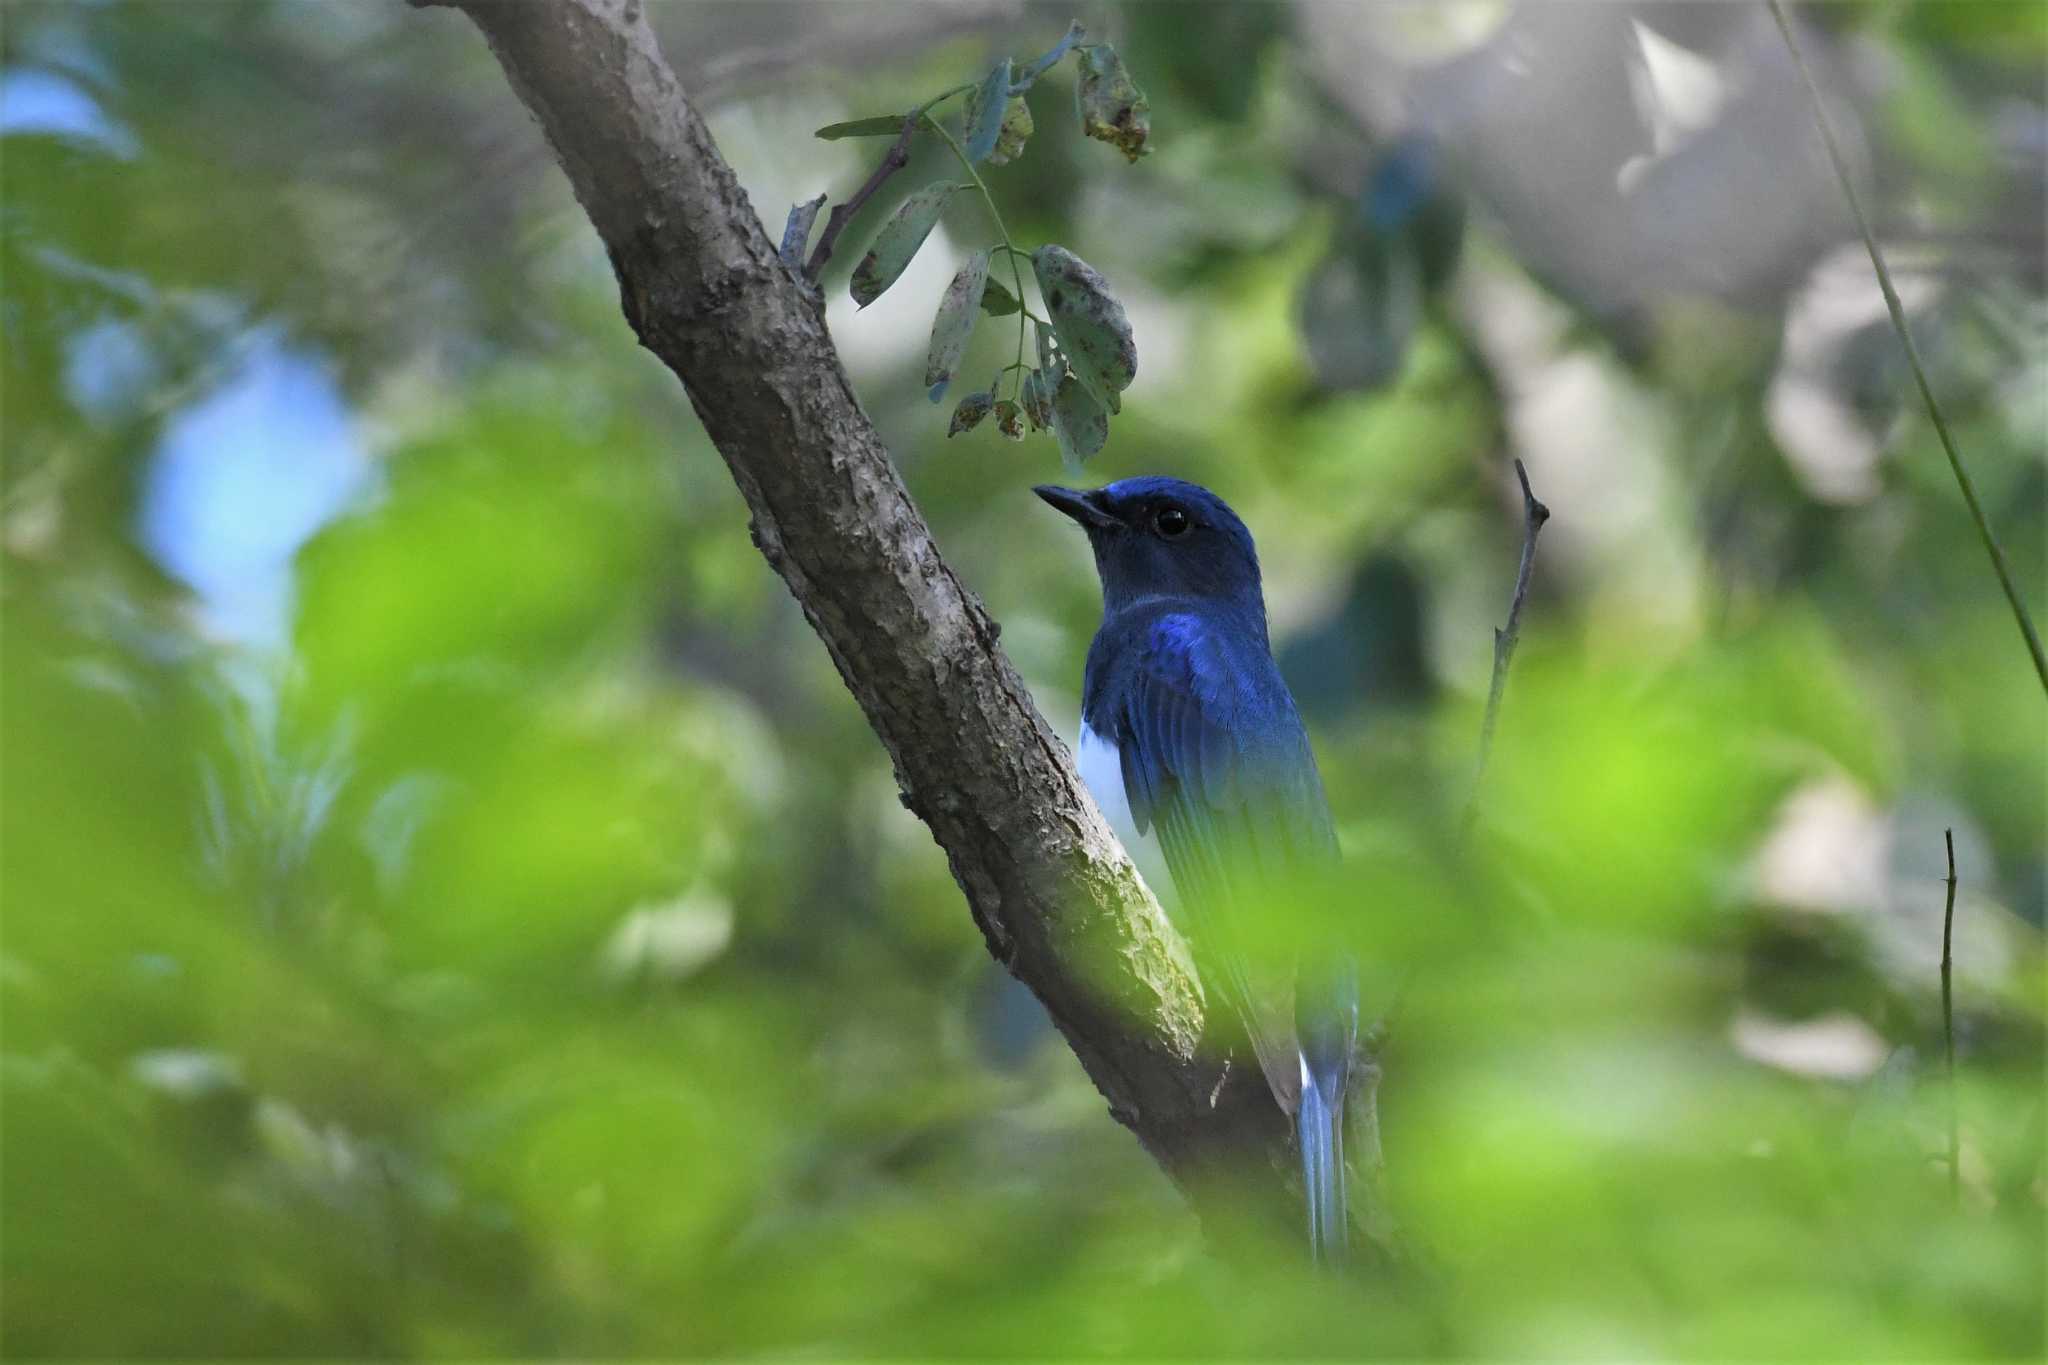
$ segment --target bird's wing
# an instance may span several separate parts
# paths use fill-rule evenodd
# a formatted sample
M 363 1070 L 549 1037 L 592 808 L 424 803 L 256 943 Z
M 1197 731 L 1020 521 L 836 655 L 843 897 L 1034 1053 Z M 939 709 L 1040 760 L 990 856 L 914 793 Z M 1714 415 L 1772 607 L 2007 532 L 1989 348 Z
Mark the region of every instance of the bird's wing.
M 1262 893 L 1336 854 L 1327 806 L 1302 724 L 1262 641 L 1236 639 L 1192 613 L 1171 613 L 1153 619 L 1129 662 L 1112 723 L 1131 814 L 1138 831 L 1156 830 L 1199 954 L 1215 966 L 1277 1098 L 1292 1111 L 1300 1080 L 1293 1019 L 1293 964 L 1252 921 Z

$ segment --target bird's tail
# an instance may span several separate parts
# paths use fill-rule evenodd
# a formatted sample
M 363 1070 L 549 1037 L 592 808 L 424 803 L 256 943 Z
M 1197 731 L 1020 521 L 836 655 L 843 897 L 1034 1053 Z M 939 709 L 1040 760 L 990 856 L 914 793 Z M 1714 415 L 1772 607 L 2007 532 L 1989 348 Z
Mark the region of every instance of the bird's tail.
M 1301 1061 L 1302 1079 L 1297 1122 L 1312 1254 L 1319 1263 L 1342 1261 L 1346 1253 L 1349 1221 L 1347 1199 L 1347 1170 L 1343 1155 L 1344 1071 L 1341 1067 L 1316 1067 L 1304 1051 Z
M 1346 1255 L 1349 1221 L 1343 1141 L 1347 1090 L 1357 1044 L 1358 990 L 1355 963 L 1348 954 L 1339 954 L 1304 964 L 1297 974 L 1295 1006 L 1302 1083 L 1297 1118 L 1312 1255 L 1320 1263 L 1340 1261 Z

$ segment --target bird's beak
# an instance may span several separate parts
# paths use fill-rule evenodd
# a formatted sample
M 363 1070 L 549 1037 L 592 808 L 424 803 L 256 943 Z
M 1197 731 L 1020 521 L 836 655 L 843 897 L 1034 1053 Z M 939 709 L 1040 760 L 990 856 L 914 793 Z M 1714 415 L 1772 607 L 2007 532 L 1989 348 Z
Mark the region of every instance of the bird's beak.
M 1091 493 L 1053 485 L 1038 485 L 1032 490 L 1045 502 L 1088 528 L 1097 529 L 1112 529 L 1119 525 L 1118 521 L 1100 507 Z

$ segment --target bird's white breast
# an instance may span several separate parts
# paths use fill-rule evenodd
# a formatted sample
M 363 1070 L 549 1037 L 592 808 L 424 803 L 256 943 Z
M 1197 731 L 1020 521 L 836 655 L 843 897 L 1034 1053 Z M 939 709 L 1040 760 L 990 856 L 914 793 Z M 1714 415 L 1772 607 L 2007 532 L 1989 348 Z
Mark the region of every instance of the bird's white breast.
M 1172 884 L 1157 838 L 1137 832 L 1125 789 L 1119 750 L 1115 744 L 1092 731 L 1084 722 L 1080 730 L 1077 757 L 1078 772 L 1096 803 L 1156 896 L 1170 895 Z

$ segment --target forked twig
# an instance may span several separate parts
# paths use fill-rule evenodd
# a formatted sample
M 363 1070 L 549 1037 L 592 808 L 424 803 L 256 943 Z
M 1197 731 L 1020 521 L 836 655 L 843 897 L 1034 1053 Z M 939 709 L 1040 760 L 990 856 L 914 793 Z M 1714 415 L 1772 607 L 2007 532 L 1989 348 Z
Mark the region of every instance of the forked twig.
M 815 283 L 832 254 L 838 238 L 850 220 L 895 172 L 907 165 L 911 141 L 926 115 L 925 109 L 921 108 L 906 115 L 901 133 L 866 181 L 850 198 L 832 207 L 818 242 L 803 267 L 806 278 Z
M 1361 1178 L 1360 1189 L 1365 1201 L 1364 1226 L 1373 1245 L 1389 1256 L 1399 1253 L 1399 1233 L 1386 1207 L 1382 1189 L 1383 1167 L 1377 1108 L 1381 1053 L 1407 998 L 1415 974 L 1412 967 L 1404 971 L 1395 984 L 1389 1004 L 1379 1018 L 1361 1033 L 1357 1055 L 1359 1084 L 1354 1088 L 1350 1108 L 1362 1140 L 1353 1167 Z M 1523 497 L 1524 539 L 1512 601 L 1505 626 L 1495 630 L 1493 668 L 1481 733 L 1477 770 L 1461 824 L 1461 836 L 1469 836 L 1476 816 L 1480 785 L 1488 761 L 1508 671 L 1519 636 L 1520 619 L 1530 586 L 1538 536 L 1551 514 L 1547 506 L 1535 497 L 1521 459 L 1512 461 Z
M 1516 458 L 1513 463 L 1523 497 L 1524 515 L 1524 539 L 1514 592 L 1505 626 L 1495 630 L 1493 667 L 1480 738 L 1477 766 L 1464 818 L 1464 826 L 1468 831 L 1476 815 L 1479 791 L 1489 760 L 1509 668 L 1519 637 L 1519 627 L 1531 580 L 1538 537 L 1550 514 L 1548 507 L 1534 496 L 1523 462 Z

